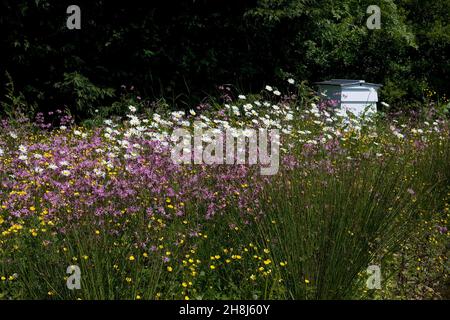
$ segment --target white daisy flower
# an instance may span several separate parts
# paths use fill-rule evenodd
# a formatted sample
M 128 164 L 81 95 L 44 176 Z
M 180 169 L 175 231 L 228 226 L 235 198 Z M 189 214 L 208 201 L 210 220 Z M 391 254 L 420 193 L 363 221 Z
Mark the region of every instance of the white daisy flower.
M 62 175 L 68 177 L 66 176 L 70 176 L 71 172 L 68 170 L 65 170 L 61 171 L 61 173 Z
M 43 172 L 44 169 L 43 169 L 39 167 L 35 167 L 34 170 L 35 172 L 39 174 Z
M 104 174 L 106 173 L 96 168 L 95 167 L 93 171 L 96 176 L 101 177 L 105 177 L 106 174 Z

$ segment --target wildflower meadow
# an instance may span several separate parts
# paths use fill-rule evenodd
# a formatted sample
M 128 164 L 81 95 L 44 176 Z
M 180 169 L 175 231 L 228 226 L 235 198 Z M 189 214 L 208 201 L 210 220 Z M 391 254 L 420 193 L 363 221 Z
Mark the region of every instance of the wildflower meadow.
M 389 114 L 381 112 L 369 115 L 338 115 L 333 104 L 313 95 L 304 96 L 301 84 L 290 78 L 282 88 L 267 86 L 257 94 L 233 94 L 230 89 L 226 101 L 212 100 L 186 111 L 174 111 L 159 104 L 148 107 L 141 104 L 131 105 L 125 117 L 105 117 L 97 113 L 87 122 L 74 121 L 73 115 L 63 109 L 39 113 L 33 120 L 23 116 L 2 119 L 0 128 L 0 299 L 119 299 L 134 300 L 273 299 L 369 299 L 448 298 L 448 257 L 450 201 L 450 123 L 446 116 L 432 111 L 434 106 L 424 106 L 423 111 Z M 201 152 L 225 157 L 224 145 L 217 149 L 211 148 L 226 130 L 234 141 L 242 137 L 244 157 L 240 163 L 234 150 L 227 162 L 194 162 L 195 138 L 199 138 Z M 275 156 L 271 174 L 261 174 L 269 162 L 247 160 L 249 131 L 263 129 L 277 131 L 277 141 L 268 138 L 268 151 L 257 145 L 258 153 Z M 183 136 L 173 137 L 173 131 L 181 128 L 188 134 L 187 162 L 174 161 L 173 150 Z M 215 133 L 215 138 L 194 135 L 196 127 Z

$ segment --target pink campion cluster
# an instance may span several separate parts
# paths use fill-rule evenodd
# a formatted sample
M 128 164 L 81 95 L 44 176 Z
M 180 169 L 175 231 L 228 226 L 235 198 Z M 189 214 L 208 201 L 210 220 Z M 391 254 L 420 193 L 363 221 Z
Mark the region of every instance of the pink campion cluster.
M 229 205 L 237 206 L 244 217 L 249 214 L 257 214 L 257 195 L 261 187 L 252 168 L 241 165 L 237 166 L 177 165 L 172 162 L 168 148 L 157 141 L 139 137 L 129 137 L 125 146 L 118 151 L 102 135 L 101 128 L 93 131 L 83 132 L 76 130 L 58 130 L 51 132 L 40 132 L 41 136 L 18 141 L 19 146 L 12 145 L 6 146 L 5 142 L 0 142 L 4 149 L 11 157 L 9 161 L 0 161 L 0 203 L 9 213 L 11 217 L 22 218 L 30 217 L 37 211 L 46 210 L 48 220 L 64 214 L 64 219 L 75 220 L 87 215 L 94 215 L 101 218 L 131 213 L 142 213 L 148 216 L 156 216 L 168 218 L 186 215 L 186 205 L 199 205 L 198 209 L 208 219 L 222 213 L 223 209 Z

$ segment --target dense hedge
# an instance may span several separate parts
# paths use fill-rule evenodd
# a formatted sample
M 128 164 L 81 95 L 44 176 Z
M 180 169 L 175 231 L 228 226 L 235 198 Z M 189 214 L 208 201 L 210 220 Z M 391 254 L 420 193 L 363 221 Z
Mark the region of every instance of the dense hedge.
M 383 99 L 391 103 L 408 100 L 421 100 L 424 88 L 447 94 L 450 75 L 450 9 L 450 0 L 421 1 L 415 0 L 367 0 L 266 0 L 254 1 L 234 0 L 148 1 L 141 3 L 133 0 L 116 2 L 102 0 L 69 2 L 52 0 L 0 0 L 0 25 L 3 35 L 0 40 L 3 59 L 0 65 L 2 107 L 19 103 L 27 108 L 52 109 L 66 105 L 82 116 L 103 105 L 109 105 L 132 86 L 135 94 L 151 99 L 162 97 L 179 106 L 198 102 L 221 84 L 230 83 L 242 90 L 258 90 L 265 82 L 276 83 L 277 79 L 289 76 L 314 81 L 332 77 L 359 78 L 384 84 Z M 381 6 L 382 26 L 380 30 L 368 30 L 366 26 L 366 9 L 371 3 Z M 67 30 L 66 25 L 66 7 L 71 4 L 78 4 L 81 9 L 81 30 Z

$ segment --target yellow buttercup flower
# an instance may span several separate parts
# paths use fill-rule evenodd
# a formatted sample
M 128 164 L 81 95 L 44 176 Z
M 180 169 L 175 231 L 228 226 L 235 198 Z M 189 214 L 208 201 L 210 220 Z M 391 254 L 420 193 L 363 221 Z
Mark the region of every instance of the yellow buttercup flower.
M 270 264 L 271 262 L 271 260 L 269 259 L 265 260 L 262 262 L 266 265 Z

